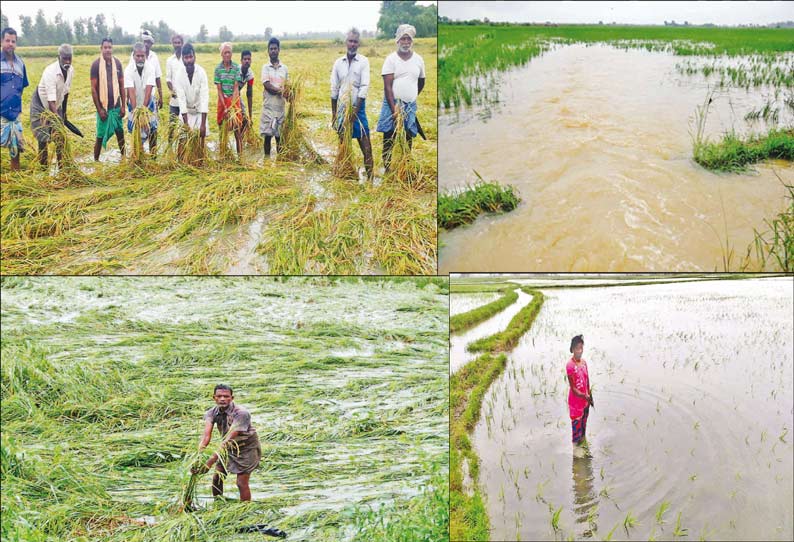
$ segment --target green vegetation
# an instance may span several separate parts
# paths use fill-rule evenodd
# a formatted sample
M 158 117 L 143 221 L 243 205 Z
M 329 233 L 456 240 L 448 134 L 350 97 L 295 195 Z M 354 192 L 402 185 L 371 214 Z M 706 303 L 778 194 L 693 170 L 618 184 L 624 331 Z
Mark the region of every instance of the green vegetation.
M 446 108 L 479 103 L 488 98 L 487 85 L 482 85 L 482 80 L 488 73 L 526 64 L 534 57 L 542 54 L 555 44 L 574 43 L 604 43 L 623 48 L 642 48 L 654 51 L 669 51 L 677 55 L 686 56 L 700 55 L 717 57 L 721 55 L 736 56 L 758 54 L 764 59 L 761 63 L 768 64 L 776 59 L 781 53 L 794 51 L 794 29 L 727 28 L 590 25 L 535 26 L 502 24 L 484 25 L 439 24 L 439 104 Z M 779 73 L 784 82 L 792 80 L 782 67 L 780 72 L 772 73 L 773 78 Z
M 763 269 L 773 265 L 783 272 L 794 272 L 794 185 L 785 183 L 775 171 L 776 175 L 787 191 L 787 207 L 775 217 L 764 221 L 766 227 L 764 231 L 755 230 L 755 238 L 753 244 L 748 249 L 748 254 L 753 248 L 759 267 Z
M 512 211 L 518 206 L 520 199 L 515 188 L 511 186 L 502 186 L 495 182 L 484 182 L 479 174 L 475 172 L 480 181 L 472 185 L 451 193 L 446 194 L 438 193 L 438 216 L 439 226 L 448 230 L 473 222 L 480 214 L 488 212 L 495 213 Z
M 512 319 L 506 331 L 485 338 L 483 344 L 491 346 L 480 351 L 489 350 L 468 363 L 450 376 L 450 540 L 487 540 L 489 535 L 489 522 L 482 495 L 478 486 L 479 460 L 472 447 L 469 435 L 480 418 L 483 400 L 486 392 L 495 379 L 505 370 L 507 355 L 496 351 L 511 349 L 515 344 L 519 336 L 529 329 L 543 302 L 543 294 L 537 290 L 522 289 L 533 296 L 533 300 Z M 512 339 L 508 340 L 501 336 L 509 330 Z
M 694 160 L 705 168 L 718 171 L 739 172 L 747 170 L 747 165 L 770 159 L 778 159 L 794 161 L 794 129 L 772 129 L 767 134 L 750 136 L 745 138 L 740 137 L 733 133 L 725 134 L 720 142 L 696 141 L 694 147 Z
M 505 291 L 503 296 L 492 302 L 463 313 L 454 315 L 450 319 L 450 332 L 455 332 L 467 329 L 484 320 L 496 314 L 515 302 L 518 298 L 518 294 L 512 288 Z
M 544 300 L 544 296 L 540 291 L 524 287 L 523 291 L 533 296 L 533 300 L 520 310 L 512 319 L 505 330 L 490 336 L 479 339 L 467 345 L 467 350 L 474 352 L 498 352 L 510 350 L 515 346 L 522 335 L 529 329 L 540 310 Z
M 36 541 L 53 540 L 127 542 L 226 540 L 237 542 L 263 540 L 260 534 L 235 532 L 248 525 L 265 524 L 285 530 L 293 539 L 322 541 L 445 540 L 448 526 L 448 434 L 447 300 L 438 278 L 353 279 L 349 277 L 318 278 L 112 277 L 2 278 L 2 332 L 0 480 L 3 490 L 0 530 L 3 540 Z M 236 401 L 250 410 L 262 444 L 262 462 L 251 478 L 253 503 L 239 503 L 233 475 L 226 480 L 225 500 L 210 499 L 210 474 L 195 478 L 188 471 L 196 458 L 204 411 L 211 406 L 212 387 L 221 381 L 233 385 Z M 210 448 L 219 443 L 215 432 Z
M 515 289 L 519 284 L 500 281 L 498 279 L 492 279 L 480 281 L 474 278 L 467 278 L 465 282 L 451 282 L 458 279 L 451 279 L 450 284 L 450 293 L 478 293 L 501 292 L 507 288 Z M 492 281 L 497 280 L 497 283 Z

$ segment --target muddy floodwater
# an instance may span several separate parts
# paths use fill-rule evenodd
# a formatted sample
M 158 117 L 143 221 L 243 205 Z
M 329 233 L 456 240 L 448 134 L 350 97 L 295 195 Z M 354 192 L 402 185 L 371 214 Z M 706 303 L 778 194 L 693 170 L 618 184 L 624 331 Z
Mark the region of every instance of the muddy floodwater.
M 712 173 L 692 161 L 692 122 L 697 105 L 702 105 L 715 81 L 699 75 L 683 75 L 675 69 L 682 59 L 671 54 L 633 49 L 623 50 L 603 45 L 559 47 L 530 61 L 528 65 L 497 76 L 500 103 L 461 109 L 440 115 L 439 190 L 450 190 L 476 181 L 474 169 L 486 179 L 516 186 L 523 200 L 518 209 L 504 215 L 480 218 L 473 224 L 441 235 L 440 273 L 455 271 L 513 271 L 520 268 L 544 271 L 723 271 L 722 248 L 727 237 L 738 255 L 743 255 L 756 230 L 785 207 L 785 190 L 774 171 L 787 183 L 794 182 L 794 168 L 789 162 L 771 161 L 753 166 L 753 171 L 743 174 Z M 743 116 L 767 102 L 774 94 L 774 88 L 720 90 L 713 98 L 705 130 L 713 139 L 734 128 L 737 133 L 764 132 L 769 126 L 762 122 L 749 126 Z M 790 109 L 782 107 L 777 126 L 794 126 Z
M 599 288 L 544 290 L 546 301 L 531 329 L 509 355 L 505 371 L 488 390 L 472 441 L 481 462 L 479 479 L 487 504 L 492 540 L 534 540 L 580 538 L 605 539 L 664 540 L 687 531 L 687 539 L 791 540 L 794 505 L 792 466 L 794 380 L 792 323 L 794 287 L 791 277 Z M 584 358 L 588 364 L 595 403 L 587 428 L 591 457 L 573 458 L 565 373 L 570 337 L 584 333 Z M 552 512 L 561 508 L 557 534 L 551 525 Z M 638 521 L 633 527 L 623 527 L 628 513 Z M 658 522 L 656 515 L 663 502 L 670 503 Z

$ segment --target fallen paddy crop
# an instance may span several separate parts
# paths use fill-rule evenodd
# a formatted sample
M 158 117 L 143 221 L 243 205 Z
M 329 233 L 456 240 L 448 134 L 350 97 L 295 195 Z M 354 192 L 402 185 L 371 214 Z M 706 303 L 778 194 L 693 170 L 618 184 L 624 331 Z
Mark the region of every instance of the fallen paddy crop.
M 71 273 L 278 273 L 277 269 L 323 269 L 328 273 L 368 274 L 381 272 L 431 274 L 436 272 L 436 77 L 428 77 L 426 90 L 419 96 L 419 112 L 429 141 L 415 140 L 411 153 L 410 174 L 403 180 L 382 173 L 381 155 L 382 137 L 373 132 L 372 143 L 376 161 L 374 185 L 367 187 L 356 182 L 336 183 L 330 161 L 338 144 L 338 134 L 328 126 L 328 74 L 334 59 L 345 53 L 344 46 L 332 42 L 284 43 L 282 54 L 295 79 L 289 84 L 294 98 L 287 110 L 283 154 L 274 161 L 263 159 L 261 141 L 253 126 L 246 131 L 242 156 L 232 153 L 231 127 L 211 122 L 203 150 L 197 130 L 186 129 L 180 121 L 169 146 L 164 135 L 159 138 L 156 157 L 145 153 L 138 129 L 128 138 L 127 156 L 116 160 L 103 154 L 98 164 L 90 161 L 93 139 L 65 136 L 75 158 L 75 167 L 54 176 L 36 169 L 35 152 L 23 152 L 20 173 L 8 171 L 8 153 L 0 153 L 2 172 L 2 274 Z M 95 52 L 77 49 L 74 60 L 76 72 L 69 104 L 69 119 L 88 136 L 94 131 L 94 112 L 86 67 Z M 365 46 L 372 68 L 371 96 L 383 94 L 379 66 L 394 45 L 389 41 L 373 41 Z M 305 209 L 307 200 L 317 203 L 305 218 L 322 231 L 316 236 L 294 231 L 294 239 L 307 245 L 291 247 L 280 243 L 290 234 L 283 233 Z M 17 52 L 26 59 L 30 81 L 37 81 L 48 59 L 20 46 Z M 417 39 L 416 48 L 426 59 L 428 72 L 435 73 L 435 39 Z M 199 48 L 197 63 L 207 67 L 217 64 L 217 55 Z M 368 112 L 370 124 L 377 123 L 380 102 L 373 99 Z M 169 129 L 167 109 L 157 112 L 163 134 Z M 329 225 L 328 216 L 343 217 L 349 224 Z M 216 119 L 216 102 L 211 98 L 208 119 Z M 261 92 L 254 92 L 254 113 L 261 107 Z M 30 135 L 27 112 L 20 115 L 26 134 Z M 344 247 L 334 254 L 320 254 L 324 247 Z M 145 125 L 145 110 L 131 114 L 140 116 L 138 127 Z M 115 53 L 120 59 L 128 52 L 118 45 Z M 255 52 L 254 64 L 266 61 Z
M 292 540 L 380 540 L 393 534 L 403 540 L 439 540 L 447 536 L 448 396 L 446 358 L 446 282 L 439 279 L 352 280 L 340 279 L 116 278 L 5 278 L 2 282 L 2 447 L 0 452 L 3 491 L 2 532 L 3 540 L 103 540 L 112 541 L 261 540 L 261 534 L 243 530 L 259 524 L 279 528 Z M 212 405 L 210 393 L 217 382 L 233 384 L 236 401 L 249 409 L 262 443 L 262 464 L 251 476 L 252 504 L 231 499 L 211 501 L 209 475 L 192 480 L 188 468 L 195 460 L 203 412 Z M 233 478 L 227 478 L 226 497 L 236 497 Z M 187 513 L 186 500 L 198 509 Z

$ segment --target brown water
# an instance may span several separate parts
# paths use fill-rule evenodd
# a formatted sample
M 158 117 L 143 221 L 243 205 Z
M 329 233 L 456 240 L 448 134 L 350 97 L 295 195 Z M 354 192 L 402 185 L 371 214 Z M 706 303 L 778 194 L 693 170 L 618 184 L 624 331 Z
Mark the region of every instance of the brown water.
M 551 511 L 561 507 L 559 537 L 604 539 L 614 527 L 613 539 L 672 539 L 678 513 L 689 538 L 776 540 L 792 539 L 794 504 L 793 445 L 794 359 L 793 348 L 794 278 L 777 278 L 581 289 L 545 290 L 546 300 L 535 323 L 509 356 L 505 371 L 488 390 L 472 441 L 481 462 L 479 481 L 487 503 L 492 540 L 535 540 L 556 538 L 551 525 Z M 565 373 L 570 337 L 583 332 L 595 403 L 588 423 L 587 436 L 592 458 L 573 458 Z M 640 523 L 626 532 L 622 523 L 629 511 Z M 658 526 L 655 514 L 664 500 L 671 504 Z
M 473 224 L 441 235 L 440 272 L 463 271 L 691 271 L 723 269 L 722 249 L 727 234 L 737 253 L 744 254 L 756 228 L 783 209 L 785 192 L 773 169 L 787 182 L 794 182 L 794 165 L 781 161 L 757 165 L 749 174 L 720 174 L 709 172 L 693 162 L 690 130 L 696 107 L 703 104 L 710 83 L 701 76 L 684 76 L 674 69 L 681 57 L 642 50 L 625 51 L 605 46 L 572 45 L 556 49 L 501 77 L 500 105 L 460 110 L 440 116 L 439 185 L 442 192 L 475 181 L 474 169 L 487 179 L 517 186 L 523 200 L 515 211 L 501 216 L 482 217 Z M 714 96 L 705 130 L 713 137 L 733 128 L 743 134 L 750 128 L 743 119 L 746 112 L 766 102 L 770 89 L 724 91 Z M 779 124 L 794 124 L 790 112 L 782 112 Z M 752 129 L 761 132 L 766 125 L 754 122 Z

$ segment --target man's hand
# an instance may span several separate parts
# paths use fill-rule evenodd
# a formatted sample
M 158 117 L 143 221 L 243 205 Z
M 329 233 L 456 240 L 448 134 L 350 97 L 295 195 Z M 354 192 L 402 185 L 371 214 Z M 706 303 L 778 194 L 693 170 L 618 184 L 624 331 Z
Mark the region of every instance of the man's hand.
M 107 110 L 103 107 L 99 106 L 101 107 L 98 110 L 98 112 L 99 116 L 102 121 L 106 121 L 108 116 Z
M 207 473 L 211 468 L 206 464 L 198 461 L 192 465 L 190 469 L 191 474 L 198 474 L 202 475 Z
M 120 108 L 120 118 L 123 119 L 125 118 L 126 112 L 126 107 L 122 105 Z
M 162 109 L 163 107 L 163 101 L 162 96 L 158 94 L 157 107 L 158 109 Z

